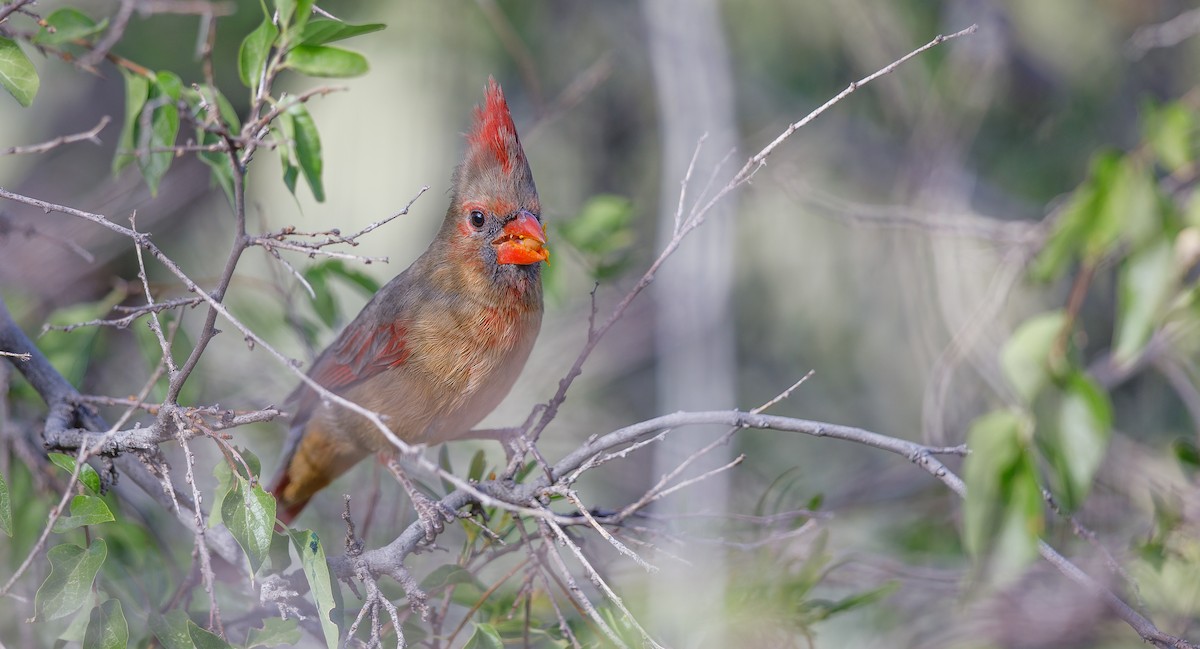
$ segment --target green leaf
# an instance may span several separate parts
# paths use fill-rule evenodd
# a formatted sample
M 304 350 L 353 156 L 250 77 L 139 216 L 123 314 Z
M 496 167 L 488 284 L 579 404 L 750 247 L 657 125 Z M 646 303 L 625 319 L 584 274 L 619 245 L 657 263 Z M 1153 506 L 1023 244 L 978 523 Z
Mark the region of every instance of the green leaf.
M 328 278 L 336 277 L 343 279 L 369 297 L 379 290 L 380 285 L 373 277 L 356 269 L 348 268 L 341 259 L 328 259 L 309 266 L 302 274 L 315 293 L 313 301 L 313 309 L 323 323 L 329 328 L 335 328 L 339 320 L 339 309 L 335 293 Z
M 368 297 L 372 296 L 380 289 L 380 285 L 375 278 L 355 268 L 347 266 L 342 259 L 328 259 L 315 265 L 319 266 L 331 276 L 340 277 L 359 289 L 362 294 Z
M 42 27 L 32 40 L 35 44 L 55 46 L 64 44 L 96 34 L 104 30 L 108 24 L 107 17 L 98 23 L 79 10 L 69 7 L 64 7 L 54 11 L 45 18 L 46 25 Z M 52 33 L 49 28 L 55 29 Z
M 308 76 L 342 78 L 359 76 L 366 73 L 369 68 L 366 58 L 359 53 L 334 47 L 319 45 L 299 45 L 288 52 L 285 62 L 285 66 Z
M 304 28 L 299 44 L 312 46 L 325 44 L 377 31 L 383 30 L 387 25 L 376 23 L 355 25 L 333 20 L 312 20 Z
M 1108 190 L 1112 185 L 1120 165 L 1121 157 L 1111 152 L 1098 155 L 1093 159 L 1087 180 L 1078 187 L 1061 210 L 1055 221 L 1053 230 L 1030 270 L 1030 276 L 1037 281 L 1047 281 L 1057 278 L 1070 264 L 1082 255 L 1094 261 L 1096 256 L 1103 253 L 1120 232 L 1122 215 L 1115 209 L 1108 209 Z
M 1093 478 L 1104 458 L 1111 437 L 1112 411 L 1108 396 L 1093 382 L 1080 372 L 1071 376 L 1065 385 L 1065 394 L 1059 406 L 1057 432 L 1058 451 L 1056 463 L 1064 489 L 1064 505 L 1071 510 L 1077 509 L 1084 501 L 1091 487 Z
M 299 168 L 293 165 L 286 165 L 283 167 L 284 173 L 284 182 L 290 193 L 295 195 L 296 182 L 299 176 Z
M 80 468 L 78 479 L 91 493 L 96 494 L 100 493 L 101 482 L 100 477 L 94 468 L 85 463 Z M 65 454 L 52 452 L 47 454 L 51 462 L 63 470 L 69 475 L 74 473 L 76 464 L 75 458 Z
M 279 24 L 283 25 L 289 41 L 294 40 L 290 37 L 295 33 L 302 33 L 305 28 L 311 14 L 313 0 L 275 0 L 279 18 Z
M 265 647 L 274 647 L 283 645 L 290 646 L 297 644 L 301 638 L 301 634 L 295 619 L 284 620 L 280 618 L 268 618 L 263 621 L 263 627 L 250 629 L 246 643 L 246 649 L 260 646 Z
M 219 636 L 200 627 L 189 619 L 186 626 L 189 638 L 195 649 L 232 649 L 230 645 Z
M 320 139 L 315 123 L 303 104 L 297 103 L 290 107 L 286 112 L 291 116 L 294 127 L 294 137 L 296 158 L 315 199 L 319 202 L 324 202 L 325 196 L 322 181 L 322 169 L 323 165 Z
M 148 99 L 150 86 L 150 80 L 143 76 L 120 68 L 122 74 L 125 80 L 125 115 L 123 128 L 119 140 L 113 163 L 113 170 L 114 174 L 136 159 L 134 152 L 135 144 L 138 140 L 139 122 L 139 117 Z
M 968 431 L 967 442 L 971 452 L 965 460 L 963 469 L 967 492 L 964 504 L 964 544 L 969 553 L 975 556 L 981 556 L 986 552 L 988 539 L 997 517 L 1001 475 L 1016 462 L 1021 452 L 1021 440 L 1022 428 L 1027 425 L 1025 419 L 1010 411 L 994 411 L 975 420 Z
M 70 623 L 63 628 L 61 622 L 55 625 L 57 630 L 62 629 L 57 638 L 59 640 L 77 643 L 81 645 L 84 641 L 86 633 L 91 621 L 92 613 L 98 604 L 102 602 L 97 591 L 91 590 L 88 595 L 83 605 L 71 619 Z
M 255 453 L 246 448 L 234 447 L 234 449 L 241 458 L 241 462 L 234 458 L 233 463 L 234 469 L 239 476 L 247 480 L 257 478 L 261 475 L 261 462 Z
M 223 522 L 224 501 L 230 494 L 234 486 L 234 476 L 228 462 L 221 461 L 214 464 L 213 474 L 217 481 L 217 487 L 214 494 L 214 501 L 211 507 L 208 524 L 209 528 L 214 528 Z
M 991 550 L 991 560 L 988 566 L 989 575 L 995 584 L 1005 584 L 1020 576 L 1028 566 L 1037 559 L 1040 536 L 1044 526 L 1043 500 L 1041 488 L 1037 480 L 1036 468 L 1031 454 L 1026 453 L 1002 483 L 1001 493 L 1004 506 Z
M 153 112 L 150 122 L 150 133 L 139 133 L 138 146 L 139 154 L 137 158 L 139 166 L 152 195 L 156 195 L 159 184 L 175 157 L 175 153 L 171 151 L 152 151 L 174 146 L 178 134 L 180 121 L 178 103 L 183 87 L 180 78 L 172 72 L 158 72 L 151 88 L 148 103 L 153 106 Z
M 1147 134 L 1147 140 L 1163 166 L 1169 173 L 1173 173 L 1191 163 L 1193 158 L 1192 137 L 1195 127 L 1193 120 L 1193 113 L 1182 103 L 1174 102 L 1153 111 L 1144 130 Z
M 202 89 L 207 100 L 211 101 L 215 99 L 218 110 L 218 114 L 230 131 L 235 133 L 240 131 L 241 125 L 239 117 L 236 110 L 226 96 L 217 89 L 210 86 L 204 85 Z
M 1128 165 L 1126 160 L 1117 153 L 1110 152 L 1101 156 L 1093 166 L 1093 175 L 1091 180 L 1096 188 L 1094 211 L 1086 216 L 1086 227 L 1083 239 L 1082 255 L 1085 260 L 1095 262 L 1107 254 L 1118 241 L 1124 228 L 1127 215 L 1124 211 L 1128 199 L 1127 188 L 1123 185 L 1128 180 L 1127 175 Z
M 482 449 L 478 449 L 473 456 L 469 466 L 468 477 L 469 480 L 480 481 L 486 468 L 486 455 Z
M 275 121 L 277 131 L 273 136 L 278 143 L 277 150 L 279 152 L 285 185 L 294 197 L 295 194 L 296 181 L 299 175 L 299 170 L 296 150 L 295 127 L 294 117 L 285 111 L 279 115 Z
M 1130 362 L 1140 353 L 1159 321 L 1170 296 L 1176 287 L 1173 246 L 1167 237 L 1160 237 L 1151 244 L 1130 254 L 1120 268 L 1118 278 L 1118 306 L 1113 357 L 1118 364 Z
M 226 152 L 202 151 L 199 155 L 200 159 L 210 168 L 212 181 L 218 185 L 226 196 L 232 207 L 234 203 L 234 170 Z M 195 136 L 201 145 L 206 146 L 220 143 L 221 139 L 218 135 L 198 128 Z
M 314 296 L 312 302 L 313 309 L 321 321 L 329 328 L 333 329 L 337 321 L 338 311 L 336 299 L 326 280 L 326 267 L 317 266 L 310 268 L 303 273 L 313 290 Z
M 1131 244 L 1135 248 L 1141 248 L 1151 241 L 1163 235 L 1165 222 L 1158 207 L 1157 187 L 1150 166 L 1134 155 L 1129 155 L 1121 160 L 1107 193 L 1104 209 L 1113 213 L 1102 217 L 1104 221 L 1118 224 L 1120 239 Z M 1095 258 L 1107 254 L 1112 240 L 1099 240 L 1096 245 Z
M 426 591 L 439 589 L 452 584 L 470 584 L 483 587 L 471 572 L 456 564 L 445 564 L 438 567 L 422 580 L 421 589 Z
M 128 642 L 128 627 L 119 599 L 108 599 L 99 606 L 92 609 L 90 619 L 83 642 L 83 649 L 126 649 Z
M 592 268 L 593 280 L 606 281 L 617 277 L 627 269 L 631 260 L 630 250 L 634 239 L 632 225 L 634 214 L 632 202 L 623 196 L 601 194 L 593 197 L 582 207 L 578 216 L 557 226 L 558 233 L 570 245 L 583 253 Z
M 290 24 L 296 9 L 297 0 L 274 0 L 274 4 L 276 9 L 277 21 L 279 25 L 283 26 L 285 31 Z
M 274 497 L 266 492 L 257 484 L 251 485 L 249 481 L 239 476 L 234 483 L 232 490 L 222 501 L 222 520 L 250 560 L 251 575 L 257 572 L 269 553 L 275 520 L 276 504 Z
M 240 79 L 244 85 L 251 89 L 252 94 L 257 93 L 258 85 L 272 45 L 278 36 L 278 30 L 267 16 L 262 23 L 243 40 L 239 48 L 238 57 L 238 69 Z
M 5 37 L 0 37 L 0 83 L 17 101 L 20 105 L 26 107 L 30 106 L 39 89 L 40 81 L 34 66 L 15 41 Z
M 464 646 L 464 649 L 504 649 L 503 641 L 499 633 L 492 625 L 479 623 L 474 625 L 474 631 L 472 635 Z
M 626 197 L 615 195 L 602 194 L 591 197 L 584 205 L 578 216 L 558 226 L 561 234 L 568 243 L 582 252 L 592 255 L 601 256 L 609 254 L 632 245 L 634 234 L 630 228 L 634 214 L 632 202 Z
M 1026 403 L 1031 403 L 1052 376 L 1052 370 L 1048 362 L 1053 346 L 1060 336 L 1067 321 L 1065 311 L 1057 310 L 1035 316 L 1020 325 L 1001 350 L 1000 360 L 1003 371 L 1010 384 Z
M 116 520 L 111 511 L 103 499 L 97 496 L 81 495 L 75 495 L 72 500 L 70 506 L 71 516 L 60 516 L 53 525 L 52 532 L 61 533 L 86 525 L 94 525 Z
M 198 156 L 210 168 L 213 181 L 220 186 L 233 207 L 234 201 L 234 166 L 227 151 L 201 151 Z M 202 86 L 197 96 L 210 103 L 215 102 L 221 120 L 229 131 L 235 133 L 240 130 L 240 121 L 234 109 L 225 96 L 217 90 L 208 86 Z M 196 129 L 196 138 L 199 143 L 206 146 L 221 143 L 221 137 L 198 125 Z M 196 109 L 200 110 L 198 103 Z M 205 120 L 208 116 L 202 116 Z
M 194 649 L 195 645 L 192 641 L 189 631 L 190 620 L 185 612 L 179 609 L 174 609 L 161 616 L 153 611 L 148 619 L 150 630 L 165 649 Z
M 48 331 L 39 337 L 38 343 L 52 364 L 71 384 L 80 384 L 93 359 L 105 358 L 104 342 L 108 336 L 93 326 L 69 332 Z M 60 325 L 78 323 L 102 317 L 125 297 L 125 289 L 114 289 L 106 297 L 94 302 L 76 304 L 56 310 L 48 319 L 49 323 Z
M 1074 259 L 1083 244 L 1083 236 L 1094 213 L 1097 200 L 1097 193 L 1092 183 L 1084 183 L 1075 190 L 1057 218 L 1052 232 L 1030 268 L 1030 276 L 1034 281 L 1045 282 L 1055 279 L 1060 276 Z
M 0 474 L 0 530 L 10 537 L 12 536 L 12 515 L 9 488 L 2 474 Z
M 107 554 L 107 547 L 103 539 L 95 539 L 87 549 L 71 544 L 64 544 L 53 547 L 46 553 L 51 567 L 50 573 L 38 590 L 35 599 L 35 608 L 44 622 L 64 617 L 79 609 L 87 599 L 96 576 Z
M 1172 441 L 1171 446 L 1172 452 L 1183 467 L 1187 468 L 1190 474 L 1200 470 L 1200 448 L 1194 440 L 1184 437 L 1180 437 Z
M 289 531 L 295 548 L 300 558 L 304 572 L 308 580 L 328 649 L 338 649 L 339 629 L 332 616 L 337 604 L 325 554 L 316 533 L 309 530 Z
M 991 577 L 1001 583 L 1014 577 L 1037 556 L 1037 546 L 1043 523 L 1041 491 L 1037 481 L 1035 464 L 1029 445 L 1031 426 L 1027 419 L 1015 412 L 1001 410 L 984 415 L 975 421 L 968 432 L 967 441 L 971 453 L 964 463 L 964 475 L 967 491 L 964 506 L 964 544 L 970 554 L 978 560 L 985 560 Z

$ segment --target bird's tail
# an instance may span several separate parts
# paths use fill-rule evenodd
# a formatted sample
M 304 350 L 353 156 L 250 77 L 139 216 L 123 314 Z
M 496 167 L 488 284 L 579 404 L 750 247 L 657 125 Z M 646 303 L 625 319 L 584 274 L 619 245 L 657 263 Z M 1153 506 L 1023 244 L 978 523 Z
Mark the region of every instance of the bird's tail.
M 305 494 L 298 498 L 293 495 L 297 490 L 288 488 L 293 484 L 288 472 L 288 466 L 284 466 L 278 473 L 270 490 L 277 502 L 276 511 L 276 517 L 283 525 L 288 526 L 303 509 L 311 499 L 312 493 Z
M 328 429 L 311 420 L 298 427 L 293 428 L 285 445 L 282 465 L 270 489 L 277 502 L 277 519 L 288 526 L 303 509 L 315 493 L 325 487 L 369 453 L 355 445 L 342 442 L 334 435 L 329 434 Z
M 299 499 L 294 496 L 296 489 L 292 484 L 292 465 L 304 434 L 305 422 L 297 422 L 290 428 L 281 453 L 281 464 L 269 490 L 276 499 L 276 517 L 285 526 L 289 525 L 304 507 L 311 498 L 311 493 Z

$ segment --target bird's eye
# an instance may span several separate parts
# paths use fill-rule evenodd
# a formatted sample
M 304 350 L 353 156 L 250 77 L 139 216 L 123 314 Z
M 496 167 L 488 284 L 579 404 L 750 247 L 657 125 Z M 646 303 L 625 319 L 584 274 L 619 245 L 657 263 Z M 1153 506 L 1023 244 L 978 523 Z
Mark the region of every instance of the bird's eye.
M 485 216 L 480 210 L 472 210 L 469 215 L 469 221 L 472 227 L 476 229 L 481 229 L 485 223 Z

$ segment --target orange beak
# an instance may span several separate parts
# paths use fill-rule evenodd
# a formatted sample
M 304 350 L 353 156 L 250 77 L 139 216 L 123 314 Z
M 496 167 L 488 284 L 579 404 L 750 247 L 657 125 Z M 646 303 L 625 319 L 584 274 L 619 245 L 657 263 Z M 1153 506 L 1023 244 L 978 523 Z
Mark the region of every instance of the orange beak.
M 500 236 L 493 243 L 497 248 L 497 263 L 502 264 L 511 264 L 526 265 L 548 260 L 550 251 L 545 247 L 546 239 L 545 233 L 537 219 L 523 209 L 517 217 L 505 225 Z

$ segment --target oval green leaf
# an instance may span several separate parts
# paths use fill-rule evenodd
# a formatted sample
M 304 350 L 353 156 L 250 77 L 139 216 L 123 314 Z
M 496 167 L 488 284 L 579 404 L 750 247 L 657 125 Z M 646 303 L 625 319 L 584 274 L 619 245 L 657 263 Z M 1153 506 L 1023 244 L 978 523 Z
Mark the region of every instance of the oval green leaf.
M 321 146 L 319 135 L 314 120 L 302 104 L 295 104 L 286 111 L 292 120 L 296 159 L 315 199 L 319 202 L 323 202 L 325 198 L 322 179 L 323 165 Z
M 116 599 L 108 599 L 99 606 L 92 609 L 89 623 L 83 641 L 83 649 L 126 649 L 128 642 L 128 627 L 120 601 Z
M 325 639 L 329 649 L 338 649 L 339 629 L 332 616 L 337 604 L 325 554 L 316 533 L 309 530 L 289 531 L 293 544 L 299 556 L 315 602 Z
M 137 158 L 141 170 L 152 195 L 156 195 L 161 180 L 169 168 L 175 157 L 175 153 L 171 151 L 154 150 L 173 147 L 179 130 L 180 118 L 177 104 L 182 92 L 182 82 L 178 76 L 170 72 L 159 72 L 151 88 L 148 104 L 153 105 L 150 133 L 139 133 L 137 148 L 140 152 Z
M 83 495 L 77 495 L 72 498 L 70 505 L 70 516 L 60 516 L 53 525 L 52 531 L 56 533 L 62 533 L 82 526 L 99 524 L 116 520 L 111 511 L 103 499 L 97 496 Z
M 384 29 L 386 25 L 378 23 L 355 25 L 332 20 L 315 20 L 309 22 L 304 28 L 299 44 L 315 46 L 346 39 Z
M 148 98 L 150 86 L 150 80 L 144 76 L 120 68 L 125 80 L 125 92 L 126 98 L 124 123 L 113 162 L 113 170 L 114 174 L 135 160 L 133 151 L 138 140 L 139 122 L 139 117 Z
M 293 646 L 300 642 L 301 636 L 297 621 L 293 619 L 284 620 L 280 618 L 268 618 L 263 621 L 263 628 L 253 628 L 249 631 L 246 645 L 247 649 L 259 647 Z
M 101 483 L 100 477 L 94 468 L 87 464 L 83 464 L 80 468 L 78 479 L 92 494 L 99 494 Z M 51 462 L 63 470 L 69 475 L 74 473 L 76 462 L 74 457 L 62 453 L 52 452 L 47 454 Z
M 1044 523 L 1041 502 L 1041 490 L 1037 482 L 1036 467 L 1029 445 L 1031 426 L 1025 417 L 1015 412 L 1003 410 L 990 413 L 976 420 L 968 431 L 967 442 L 972 451 L 964 463 L 964 479 L 967 490 L 964 506 L 964 544 L 971 555 L 985 567 L 993 581 L 1004 582 L 1015 576 L 1036 557 L 1040 533 Z
M 1147 139 L 1162 165 L 1168 172 L 1173 173 L 1191 163 L 1194 152 L 1192 147 L 1195 125 L 1193 112 L 1181 102 L 1173 102 L 1153 111 L 1144 130 L 1147 134 Z
M 45 24 L 33 38 L 33 42 L 40 45 L 61 45 L 99 33 L 107 27 L 109 20 L 105 19 L 98 23 L 79 10 L 69 7 L 64 7 L 54 11 L 45 18 Z
M 359 53 L 334 47 L 315 45 L 299 45 L 288 52 L 284 65 L 308 76 L 340 78 L 359 76 L 366 73 L 369 68 L 366 58 Z
M 174 609 L 162 615 L 152 612 L 148 620 L 149 627 L 154 636 L 165 649 L 194 649 L 195 646 L 190 637 L 188 626 L 191 622 L 186 613 L 180 609 Z
M 1104 459 L 1111 436 L 1112 408 L 1107 394 L 1083 374 L 1078 373 L 1071 376 L 1066 383 L 1064 396 L 1059 406 L 1057 422 L 1057 440 L 1059 447 L 1056 456 L 1060 482 L 1064 487 L 1064 505 L 1072 510 L 1081 506 L 1090 490 L 1094 476 Z
M 504 649 L 503 639 L 493 625 L 480 623 L 475 625 L 473 634 L 464 646 L 464 649 Z
M 52 570 L 36 593 L 35 608 L 45 622 L 67 616 L 80 608 L 87 599 L 96 576 L 107 555 L 107 547 L 103 539 L 95 539 L 87 549 L 71 544 L 64 544 L 53 547 L 46 553 Z
M 244 85 L 251 89 L 253 93 L 257 92 L 257 88 L 272 45 L 278 36 L 278 31 L 274 25 L 268 17 L 241 42 L 238 54 L 238 69 L 240 79 Z
M 1118 364 L 1132 361 L 1141 351 L 1159 322 L 1161 314 L 1177 284 L 1176 279 L 1172 244 L 1167 237 L 1159 237 L 1149 245 L 1132 253 L 1123 263 L 1118 274 L 1118 308 L 1113 357 Z
M 250 562 L 251 574 L 257 573 L 269 553 L 275 520 L 276 502 L 273 496 L 267 493 L 257 484 L 251 485 L 249 481 L 237 475 L 231 491 L 223 500 L 221 506 L 221 517 L 224 523 L 248 557 Z
M 14 40 L 0 36 L 0 83 L 13 97 L 22 106 L 26 107 L 30 106 L 40 87 L 40 80 L 34 66 Z
M 200 627 L 189 619 L 187 622 L 187 628 L 189 637 L 195 649 L 231 649 L 231 645 L 225 641 L 219 636 L 211 632 Z
M 1000 360 L 1005 377 L 1016 392 L 1027 403 L 1031 403 L 1051 377 L 1052 373 L 1048 361 L 1053 346 L 1061 335 L 1067 320 L 1065 311 L 1057 310 L 1035 316 L 1021 324 L 1001 349 Z

